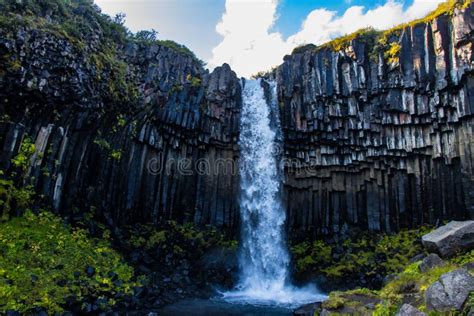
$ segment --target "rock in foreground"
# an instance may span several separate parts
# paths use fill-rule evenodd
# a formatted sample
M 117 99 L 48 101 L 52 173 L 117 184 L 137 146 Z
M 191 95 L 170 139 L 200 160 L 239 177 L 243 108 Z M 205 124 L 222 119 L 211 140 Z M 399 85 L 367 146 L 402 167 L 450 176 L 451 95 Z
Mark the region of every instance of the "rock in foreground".
M 403 304 L 396 316 L 425 316 L 426 314 L 420 311 L 416 308 L 409 304 Z
M 474 221 L 452 221 L 445 225 L 422 237 L 422 244 L 430 251 L 438 253 L 442 257 L 449 257 L 462 250 L 468 250 L 474 248 Z
M 427 289 L 425 297 L 427 308 L 430 310 L 434 310 L 442 312 L 454 310 L 460 310 L 462 306 L 463 306 L 471 291 L 474 291 L 474 278 L 466 269 L 458 269 L 442 275 L 439 281 L 435 282 Z

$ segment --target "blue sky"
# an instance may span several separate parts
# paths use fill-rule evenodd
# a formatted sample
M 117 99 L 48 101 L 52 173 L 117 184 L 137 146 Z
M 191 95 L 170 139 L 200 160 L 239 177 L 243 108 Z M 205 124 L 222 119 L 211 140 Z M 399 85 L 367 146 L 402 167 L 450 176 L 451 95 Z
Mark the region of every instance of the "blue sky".
M 205 61 L 210 69 L 227 61 L 240 76 L 248 76 L 262 70 L 266 70 L 281 63 L 283 56 L 299 45 L 307 43 L 321 44 L 335 37 L 349 33 L 363 27 L 372 26 L 378 29 L 384 29 L 400 23 L 420 17 L 434 9 L 443 0 L 344 0 L 340 1 L 304 0 L 95 0 L 105 13 L 113 15 L 121 11 L 127 15 L 126 24 L 133 32 L 143 29 L 156 29 L 161 39 L 171 39 L 187 46 L 201 59 Z

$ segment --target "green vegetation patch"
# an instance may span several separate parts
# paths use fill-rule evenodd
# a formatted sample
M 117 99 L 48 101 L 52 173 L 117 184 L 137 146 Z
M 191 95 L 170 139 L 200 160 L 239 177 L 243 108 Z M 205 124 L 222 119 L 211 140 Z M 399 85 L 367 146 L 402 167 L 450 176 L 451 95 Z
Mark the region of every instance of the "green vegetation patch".
M 376 292 L 363 288 L 357 289 L 343 292 L 337 291 L 331 292 L 327 300 L 323 302 L 322 307 L 332 311 L 336 310 L 341 313 L 348 314 L 356 314 L 365 315 L 370 314 L 370 310 L 367 306 L 373 305 L 374 306 L 381 301 Z
M 72 228 L 64 223 L 60 218 L 48 212 L 41 212 L 38 216 L 28 211 L 24 216 L 15 218 L 0 225 L 0 313 L 10 310 L 14 310 L 23 313 L 31 312 L 37 307 L 45 309 L 51 314 L 63 312 L 66 301 L 72 298 L 77 301 L 85 301 L 89 298 L 95 299 L 103 298 L 104 305 L 111 306 L 115 305 L 122 296 L 132 292 L 132 288 L 137 285 L 133 280 L 133 269 L 123 262 L 119 254 L 111 249 L 108 241 L 100 240 L 89 237 L 85 230 Z
M 137 225 L 129 228 L 130 234 L 127 243 L 128 248 L 135 249 L 157 250 L 172 254 L 177 261 L 182 258 L 188 257 L 193 258 L 199 258 L 208 250 L 214 247 L 219 247 L 237 249 L 238 242 L 230 238 L 213 227 L 198 228 L 192 223 L 179 224 L 175 221 L 169 221 L 159 227 L 155 227 L 151 225 Z
M 439 313 L 427 310 L 424 300 L 425 291 L 444 274 L 460 268 L 465 264 L 474 262 L 474 249 L 445 261 L 443 265 L 435 267 L 422 273 L 419 268 L 421 261 L 415 262 L 408 265 L 379 291 L 374 291 L 366 289 L 359 289 L 348 291 L 339 291 L 331 292 L 327 301 L 323 303 L 322 307 L 328 310 L 333 314 L 344 314 L 351 313 L 373 315 L 395 315 L 403 303 L 409 301 L 411 305 L 430 315 L 439 315 Z M 461 311 L 453 311 L 448 315 L 466 315 L 471 307 L 474 307 L 474 293 L 472 293 Z M 372 303 L 379 301 L 373 310 L 363 309 L 367 307 L 366 301 L 373 299 Z
M 292 246 L 291 249 L 296 266 L 296 272 L 301 275 L 304 274 L 321 274 L 333 280 L 342 280 L 347 277 L 351 277 L 356 273 L 368 277 L 378 274 L 383 275 L 399 272 L 403 269 L 411 258 L 418 254 L 423 252 L 423 248 L 419 238 L 431 230 L 429 227 L 423 227 L 415 230 L 403 230 L 396 234 L 380 234 L 376 235 L 366 234 L 359 235 L 346 240 L 340 245 L 328 244 L 320 240 L 313 242 L 303 242 Z M 338 252 L 335 248 L 339 248 Z

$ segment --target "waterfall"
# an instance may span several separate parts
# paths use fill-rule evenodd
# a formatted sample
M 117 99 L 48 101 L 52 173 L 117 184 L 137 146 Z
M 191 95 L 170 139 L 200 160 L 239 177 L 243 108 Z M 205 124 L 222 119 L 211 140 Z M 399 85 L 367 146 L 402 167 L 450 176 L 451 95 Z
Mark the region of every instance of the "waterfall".
M 270 104 L 267 103 L 260 80 L 247 80 L 244 85 L 243 92 L 243 104 L 241 113 L 240 138 L 241 159 L 240 164 L 241 188 L 240 208 L 242 227 L 240 257 L 240 281 L 235 291 L 224 293 L 224 297 L 231 300 L 261 303 L 281 304 L 298 304 L 320 300 L 322 297 L 313 286 L 302 289 L 298 289 L 290 285 L 288 279 L 288 270 L 290 259 L 284 236 L 285 211 L 282 205 L 280 186 L 282 182 L 279 157 L 278 139 L 281 134 L 275 83 L 270 83 Z
M 241 157 L 240 173 L 241 177 L 241 196 L 242 244 L 240 262 L 242 271 L 241 284 L 242 288 L 251 288 L 258 291 L 272 291 L 282 289 L 288 274 L 289 256 L 283 242 L 283 227 L 285 219 L 285 213 L 281 205 L 280 192 L 280 181 L 275 154 L 278 150 L 276 146 L 276 131 L 271 128 L 270 109 L 266 102 L 260 80 L 246 82 L 243 92 L 243 102 L 240 139 Z

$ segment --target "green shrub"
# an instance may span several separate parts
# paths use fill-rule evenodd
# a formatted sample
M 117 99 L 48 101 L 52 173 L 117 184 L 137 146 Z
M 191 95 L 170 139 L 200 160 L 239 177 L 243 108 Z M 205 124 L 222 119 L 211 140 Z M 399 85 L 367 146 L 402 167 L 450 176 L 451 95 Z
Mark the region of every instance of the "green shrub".
M 110 152 L 110 157 L 114 160 L 118 161 L 121 160 L 122 156 L 122 151 L 120 150 L 112 150 L 111 154 Z
M 26 211 L 31 207 L 33 200 L 34 192 L 32 186 L 19 187 L 15 186 L 13 181 L 11 180 L 0 178 L 0 205 L 1 215 L 0 222 L 8 220 L 14 211 L 21 213 Z M 0 176 L 4 173 L 0 172 Z
M 17 155 L 11 160 L 12 164 L 24 173 L 28 169 L 31 156 L 34 154 L 35 150 L 35 145 L 30 137 L 26 136 L 25 136 L 22 141 L 20 148 Z
M 63 312 L 65 303 L 68 298 L 73 297 L 80 301 L 102 297 L 106 298 L 107 305 L 114 305 L 120 296 L 132 292 L 132 287 L 137 285 L 133 280 L 133 269 L 124 263 L 119 255 L 110 248 L 109 242 L 90 238 L 83 229 L 74 229 L 64 224 L 60 218 L 48 212 L 43 212 L 38 215 L 28 212 L 22 217 L 18 217 L 0 225 L 0 313 L 9 310 L 14 310 L 24 313 L 32 312 L 37 307 L 47 309 L 50 314 Z M 93 267 L 96 271 L 91 277 L 84 273 L 87 267 Z
M 389 49 L 385 52 L 384 56 L 389 64 L 394 64 L 398 63 L 401 49 L 401 45 L 397 42 L 392 42 L 391 44 L 390 42 Z

